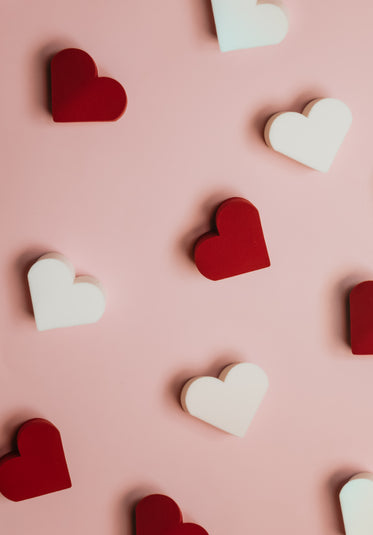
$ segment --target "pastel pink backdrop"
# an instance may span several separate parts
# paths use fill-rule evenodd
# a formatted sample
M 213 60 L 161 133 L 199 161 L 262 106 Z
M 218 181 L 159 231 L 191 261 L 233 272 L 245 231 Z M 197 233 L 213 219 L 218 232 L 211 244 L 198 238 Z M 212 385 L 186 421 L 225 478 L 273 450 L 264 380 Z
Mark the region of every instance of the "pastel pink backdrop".
M 332 535 L 343 531 L 336 493 L 343 482 L 359 470 L 373 471 L 373 357 L 354 358 L 346 342 L 346 293 L 353 284 L 373 275 L 373 158 L 371 134 L 373 81 L 370 52 L 373 46 L 371 1 L 286 1 L 290 19 L 289 37 L 279 46 L 221 54 L 214 36 L 209 0 L 65 0 L 1 1 L 1 159 L 2 179 L 0 220 L 2 305 L 0 311 L 0 455 L 9 450 L 14 429 L 27 418 L 37 416 L 49 419 L 61 430 L 74 488 L 19 504 L 0 498 L 1 526 L 6 535 L 131 535 L 131 509 L 135 501 L 149 492 L 167 493 L 180 504 L 186 520 L 200 523 L 211 535 L 244 534 Z M 250 199 L 259 210 L 273 267 L 214 284 L 202 277 L 187 256 L 194 238 L 207 229 L 212 207 L 231 194 Z M 107 312 L 97 325 L 38 333 L 30 312 L 25 273 L 31 261 L 47 251 L 60 251 L 74 263 L 78 273 L 92 274 L 102 281 L 108 292 Z M 104 124 L 53 124 L 47 107 L 46 66 L 50 55 L 68 46 L 82 47 L 95 58 L 101 74 L 113 76 L 125 86 L 129 99 L 128 111 L 119 122 Z M 225 364 L 240 360 L 257 363 L 268 372 L 270 389 L 244 440 L 229 436 L 183 413 L 177 402 L 182 383 L 195 374 L 217 374 Z M 281 110 L 300 111 L 310 99 L 327 96 L 340 98 L 352 108 L 354 123 L 328 175 L 312 171 L 273 152 L 263 143 L 262 130 L 268 115 Z

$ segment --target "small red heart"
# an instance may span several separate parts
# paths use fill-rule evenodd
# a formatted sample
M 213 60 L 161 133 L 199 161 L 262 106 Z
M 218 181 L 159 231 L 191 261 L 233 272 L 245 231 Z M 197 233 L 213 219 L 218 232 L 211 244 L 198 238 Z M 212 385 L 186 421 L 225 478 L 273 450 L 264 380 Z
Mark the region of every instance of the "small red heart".
M 195 245 L 194 256 L 197 267 L 204 276 L 215 281 L 271 266 L 261 225 L 259 213 L 255 206 L 245 199 L 236 197 L 225 201 L 218 207 L 215 217 L 216 231 L 209 232 L 200 237 Z
M 113 121 L 119 119 L 125 111 L 127 103 L 126 92 L 119 82 L 107 77 L 98 77 L 97 66 L 91 57 L 82 50 L 72 48 L 63 50 L 55 55 L 51 62 L 52 115 L 55 122 Z
M 350 304 L 350 327 L 351 345 L 352 353 L 358 355 L 373 355 L 373 281 L 366 281 L 359 284 L 352 289 L 349 300 Z
M 141 500 L 136 507 L 136 535 L 209 535 L 200 525 L 190 523 L 183 523 L 182 514 L 177 504 L 168 496 L 156 495 L 150 495 Z
M 60 434 L 57 428 L 51 423 L 43 419 L 33 419 L 24 423 L 17 432 L 17 453 L 13 452 L 6 455 L 0 459 L 0 492 L 9 499 L 16 502 L 58 491 L 72 487 L 65 457 Z

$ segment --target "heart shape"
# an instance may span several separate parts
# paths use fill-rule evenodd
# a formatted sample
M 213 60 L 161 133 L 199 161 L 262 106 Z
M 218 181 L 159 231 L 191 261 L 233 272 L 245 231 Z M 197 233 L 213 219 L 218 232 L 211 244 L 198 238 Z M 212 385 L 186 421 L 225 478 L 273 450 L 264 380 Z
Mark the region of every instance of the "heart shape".
M 221 51 L 226 51 L 271 45 L 281 42 L 285 37 L 288 31 L 288 20 L 284 11 L 280 6 L 270 3 L 254 0 L 212 0 L 212 4 L 216 28 Z
M 181 395 L 181 403 L 184 410 L 190 414 L 222 430 L 239 437 L 244 436 L 255 414 L 261 403 L 268 388 L 268 379 L 266 374 L 259 366 L 249 363 L 231 364 L 223 370 L 218 379 L 214 377 L 201 377 L 193 378 L 184 385 Z
M 350 324 L 351 346 L 353 354 L 360 355 L 373 355 L 373 281 L 364 281 L 354 287 L 350 293 L 349 301 L 350 305 Z
M 136 535 L 209 535 L 200 525 L 190 523 L 183 523 L 182 514 L 177 504 L 168 496 L 155 494 L 146 497 L 140 501 L 136 507 Z
M 346 535 L 371 535 L 373 532 L 373 474 L 369 473 L 360 473 L 349 480 L 343 487 L 339 495 L 344 525 Z
M 119 119 L 123 114 L 126 108 L 127 102 L 126 92 L 119 82 L 107 77 L 98 77 L 97 66 L 91 57 L 83 50 L 71 48 L 60 51 L 54 56 L 51 62 L 52 115 L 55 122 L 80 122 L 103 121 L 113 121 Z
M 22 425 L 17 434 L 17 453 L 9 453 L 0 459 L 0 492 L 9 499 L 16 502 L 63 490 L 71 487 L 71 482 L 66 462 L 60 434 L 57 428 L 51 423 L 43 419 L 32 419 Z
M 199 238 L 195 246 L 194 253 L 195 262 L 200 272 L 207 278 L 214 281 L 261 269 L 270 266 L 270 262 L 260 220 L 259 212 L 253 204 L 242 198 L 235 197 L 225 201 L 218 207 L 215 217 L 216 231 L 209 232 Z
M 63 256 L 57 253 L 48 253 L 35 262 L 28 272 L 28 280 L 37 329 L 41 331 L 50 329 L 87 324 L 97 322 L 103 314 L 105 309 L 105 296 L 101 285 L 94 277 L 84 276 L 75 277 L 75 271 L 70 262 Z
M 268 121 L 265 128 L 265 142 L 273 149 L 307 166 L 322 172 L 327 172 L 330 168 L 341 145 L 352 123 L 352 115 L 350 109 L 342 101 L 330 98 L 312 100 L 305 108 L 302 113 L 288 112 L 275 114 Z

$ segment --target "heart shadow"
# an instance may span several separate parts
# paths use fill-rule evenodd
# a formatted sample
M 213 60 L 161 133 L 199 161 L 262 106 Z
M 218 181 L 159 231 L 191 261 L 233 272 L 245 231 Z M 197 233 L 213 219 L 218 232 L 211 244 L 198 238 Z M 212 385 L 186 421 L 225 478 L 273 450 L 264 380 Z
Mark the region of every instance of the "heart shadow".
M 56 53 L 66 48 L 73 48 L 77 46 L 67 39 L 56 39 L 38 50 L 35 55 L 32 64 L 33 79 L 35 79 L 35 99 L 39 108 L 40 107 L 50 115 L 52 115 L 51 88 L 51 60 Z M 35 72 L 39 72 L 38 76 L 35 76 Z
M 157 491 L 144 484 L 143 486 L 138 486 L 126 494 L 125 497 L 120 500 L 117 509 L 119 518 L 118 527 L 118 535 L 123 535 L 123 533 L 130 535 L 136 535 L 136 506 L 146 495 L 157 493 Z M 123 511 L 125 511 L 125 524 L 123 527 Z
M 211 0 L 189 0 L 189 5 L 193 12 L 193 18 L 198 21 L 202 19 L 203 28 L 202 29 L 204 35 L 208 35 L 216 40 L 217 36 L 213 11 Z M 198 32 L 200 31 L 199 25 L 197 28 Z
M 24 312 L 29 316 L 33 316 L 33 310 L 30 292 L 27 278 L 29 270 L 38 258 L 50 249 L 43 247 L 35 247 L 26 251 L 17 257 L 14 264 L 14 270 L 20 283 L 19 286 L 19 301 L 23 303 Z
M 349 300 L 351 291 L 356 285 L 365 280 L 369 280 L 371 276 L 362 272 L 361 273 L 355 272 L 345 277 L 335 286 L 332 298 L 333 306 L 339 310 L 334 312 L 333 316 L 335 323 L 332 330 L 335 330 L 338 337 L 341 340 L 350 348 L 351 346 L 350 319 L 350 304 Z
M 228 198 L 236 196 L 233 192 L 223 191 L 214 193 L 209 196 L 198 206 L 194 220 L 196 221 L 195 225 L 186 232 L 179 240 L 176 245 L 176 252 L 179 256 L 181 254 L 183 259 L 187 258 L 194 266 L 194 252 L 195 244 L 198 238 L 205 233 L 216 228 L 215 225 L 215 215 L 218 207 L 222 202 Z
M 205 16 L 206 26 L 210 35 L 216 38 L 218 36 L 217 35 L 214 16 L 212 7 L 211 0 L 201 0 L 204 8 Z
M 343 518 L 339 497 L 340 492 L 346 483 L 356 474 L 363 472 L 364 470 L 354 467 L 342 469 L 333 474 L 327 481 L 326 486 L 326 490 L 331 500 L 333 508 L 333 523 L 334 521 L 333 529 L 339 533 L 344 535 L 345 533 Z

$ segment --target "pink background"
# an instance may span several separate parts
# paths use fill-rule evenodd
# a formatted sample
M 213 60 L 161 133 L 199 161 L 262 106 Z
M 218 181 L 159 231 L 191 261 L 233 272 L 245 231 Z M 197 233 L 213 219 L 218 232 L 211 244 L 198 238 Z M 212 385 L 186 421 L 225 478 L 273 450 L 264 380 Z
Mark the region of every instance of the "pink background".
M 373 81 L 370 52 L 373 46 L 371 2 L 285 0 L 291 21 L 289 35 L 281 45 L 221 55 L 214 35 L 209 0 L 65 0 L 1 1 L 1 157 L 2 179 L 0 220 L 2 305 L 0 311 L 0 455 L 9 450 L 14 429 L 28 417 L 49 418 L 61 431 L 74 488 L 17 504 L 0 497 L 1 528 L 8 535 L 131 535 L 131 505 L 150 491 L 168 494 L 180 504 L 186 520 L 200 523 L 211 535 L 250 534 L 330 535 L 343 531 L 337 498 L 341 483 L 359 470 L 373 471 L 373 357 L 354 358 L 346 342 L 346 293 L 352 284 L 373 276 L 373 162 L 371 132 Z M 231 194 L 246 197 L 259 208 L 273 267 L 215 284 L 202 277 L 187 256 L 194 239 L 207 229 L 211 208 Z M 113 76 L 125 86 L 129 97 L 128 111 L 119 122 L 103 124 L 53 124 L 46 103 L 46 62 L 50 55 L 68 46 L 83 48 L 95 58 L 101 74 Z M 25 275 L 30 262 L 49 250 L 64 253 L 79 272 L 99 277 L 108 292 L 107 312 L 97 325 L 38 333 L 30 312 Z M 271 382 L 269 391 L 245 439 L 231 437 L 183 413 L 177 401 L 181 385 L 194 374 L 218 374 L 223 366 L 235 361 L 251 361 L 265 368 Z M 310 99 L 327 96 L 340 98 L 352 108 L 354 123 L 328 175 L 308 169 L 266 148 L 261 133 L 269 114 L 284 110 L 300 111 Z

